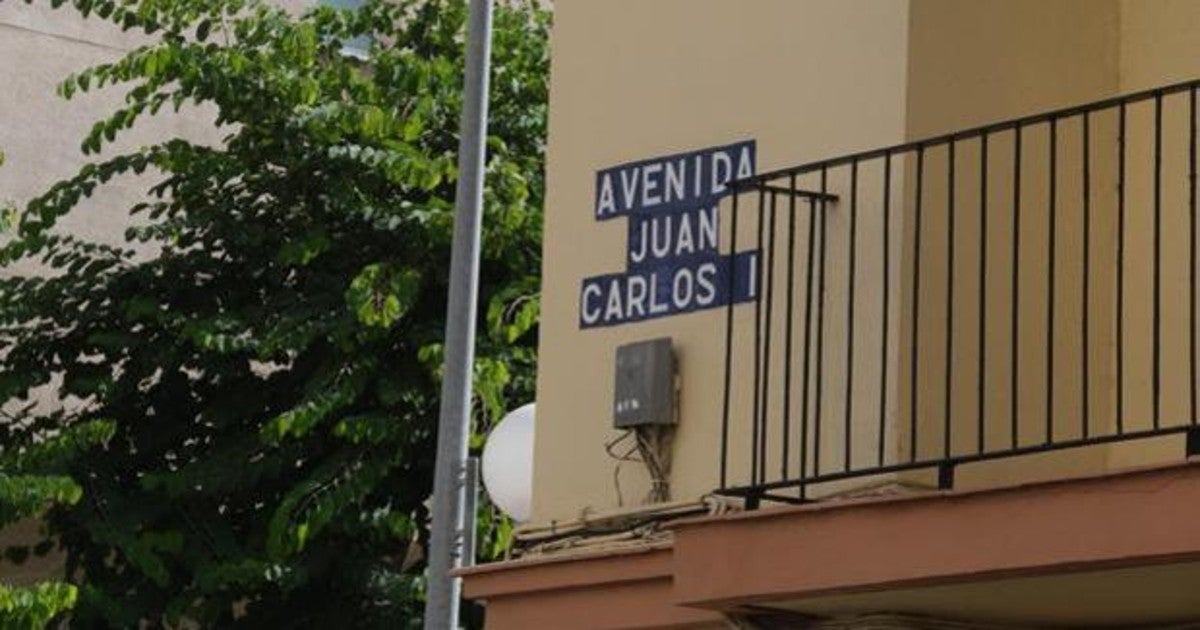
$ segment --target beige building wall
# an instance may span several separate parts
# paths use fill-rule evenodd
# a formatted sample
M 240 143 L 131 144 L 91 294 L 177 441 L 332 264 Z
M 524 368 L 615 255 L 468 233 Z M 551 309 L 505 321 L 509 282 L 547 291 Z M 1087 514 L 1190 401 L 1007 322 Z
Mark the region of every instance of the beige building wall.
M 1086 359 L 1082 335 L 1083 299 L 1082 116 L 1059 123 L 1053 365 L 1048 364 L 1049 130 L 1045 124 L 1028 127 L 1023 133 L 1019 320 L 1016 410 L 1011 392 L 1012 212 L 1013 133 L 1007 131 L 990 138 L 988 294 L 984 420 L 987 448 L 1006 447 L 1014 414 L 1020 446 L 1043 443 L 1048 414 L 1055 441 L 1083 436 L 1083 370 L 1088 375 L 1088 428 L 1091 435 L 1145 431 L 1155 428 L 1154 365 L 1159 365 L 1158 426 L 1178 426 L 1191 421 L 1189 304 L 1188 93 L 1177 93 L 1162 98 L 1160 249 L 1154 246 L 1154 100 L 1128 105 L 1126 116 L 1124 307 L 1118 307 L 1119 232 L 1118 111 L 1114 108 L 1091 115 L 1091 190 L 1089 337 Z M 942 0 L 913 0 L 910 38 L 908 129 L 911 140 L 1200 77 L 1197 44 L 1190 34 L 1200 20 L 1200 4 L 1162 0 L 962 3 Z M 1183 437 L 1168 437 L 962 467 L 958 486 L 991 485 L 1179 460 Z M 973 451 L 977 430 L 978 278 L 968 267 L 955 281 L 956 306 L 951 409 L 955 453 Z M 926 162 L 933 190 L 926 194 L 925 261 L 922 310 L 919 326 L 923 357 L 944 353 L 946 321 L 936 308 L 945 301 L 945 227 L 944 152 L 931 151 Z M 957 260 L 976 264 L 979 243 L 978 178 L 971 170 L 978 158 L 978 143 L 963 143 L 959 148 Z M 922 358 L 918 418 L 921 437 L 942 437 L 945 360 Z M 1161 338 L 1156 359 L 1154 341 L 1154 263 L 1161 266 L 1158 314 Z M 908 410 L 909 388 L 901 387 L 902 410 Z M 1118 376 L 1118 351 L 1124 364 L 1123 382 Z M 909 278 L 912 261 L 906 258 L 905 277 Z
M 590 211 L 596 171 L 625 162 L 755 138 L 760 172 L 1068 106 L 1200 76 L 1195 37 L 1200 5 L 1186 0 L 914 0 L 883 2 L 664 0 L 656 2 L 564 0 L 556 4 L 538 421 L 535 454 L 534 521 L 565 519 L 643 501 L 648 479 L 636 463 L 617 464 L 602 447 L 618 435 L 610 429 L 614 350 L 621 343 L 667 335 L 675 339 L 681 374 L 680 424 L 674 446 L 673 499 L 694 499 L 718 486 L 725 315 L 722 308 L 610 328 L 578 329 L 578 295 L 582 278 L 624 270 L 625 222 L 595 222 Z M 1084 374 L 1088 380 L 1088 435 L 1111 433 L 1117 429 L 1117 321 L 1124 316 L 1124 431 L 1150 429 L 1153 103 L 1129 106 L 1127 124 L 1125 310 L 1116 309 L 1118 229 L 1117 116 L 1115 110 L 1090 116 L 1089 296 L 1085 305 L 1082 117 L 1058 123 L 1053 321 L 1049 319 L 1049 130 L 1045 124 L 1023 130 L 1017 362 L 1017 397 L 1012 399 L 1013 132 L 989 136 L 983 436 L 987 450 L 1008 448 L 1015 416 L 1019 447 L 1042 443 L 1048 420 L 1056 441 L 1083 435 Z M 954 329 L 950 371 L 952 454 L 971 453 L 979 441 L 979 266 L 981 233 L 979 141 L 956 142 L 954 316 L 947 321 L 947 157 L 945 147 L 930 148 L 925 157 L 917 422 L 920 457 L 939 456 L 944 438 L 947 328 Z M 1164 99 L 1161 424 L 1168 427 L 1188 420 L 1187 241 L 1187 94 Z M 910 416 L 914 170 L 912 157 L 895 160 L 892 207 L 894 226 L 893 294 L 883 423 L 888 458 L 907 459 Z M 828 230 L 824 401 L 814 413 L 824 428 L 822 473 L 843 467 L 847 321 L 847 168 L 830 172 L 828 187 L 842 198 L 826 211 Z M 956 487 L 996 485 L 1178 459 L 1183 449 L 1177 437 L 962 466 Z M 850 462 L 857 467 L 869 466 L 879 432 L 880 273 L 859 274 Z M 752 364 L 753 305 L 736 306 L 733 415 L 730 428 L 731 484 L 748 482 Z M 859 269 L 879 266 L 881 187 L 869 183 L 859 191 Z M 774 389 L 768 414 L 768 478 L 777 478 L 780 402 Z M 754 198 L 743 198 L 738 251 L 754 245 Z M 782 369 L 782 322 L 772 321 L 774 376 Z M 878 181 L 878 162 L 861 165 L 860 182 Z M 722 211 L 722 252 L 728 252 L 729 203 Z M 931 473 L 904 474 L 904 482 L 929 484 Z M 1047 365 L 1051 325 L 1054 331 L 1053 366 Z M 806 215 L 796 221 L 800 238 L 809 230 Z M 1081 333 L 1084 312 L 1090 321 L 1086 348 Z M 799 185 L 816 189 L 819 179 L 806 175 Z M 793 423 L 800 411 L 793 391 Z
M 1188 327 L 1188 237 L 1189 231 L 1188 182 L 1189 94 L 1183 93 L 1163 98 L 1161 231 L 1162 240 L 1160 424 L 1167 426 L 1187 423 L 1191 420 L 1189 351 L 1192 342 Z M 1153 198 L 1153 102 L 1130 109 L 1130 167 L 1127 198 L 1130 240 L 1126 283 L 1132 288 L 1125 332 L 1127 340 L 1125 395 L 1127 399 L 1126 423 L 1144 429 L 1152 426 L 1152 356 Z M 1200 6 L 1192 2 L 1172 0 L 1121 0 L 1120 90 L 1125 93 L 1200 78 L 1200 42 L 1192 35 L 1200 24 Z M 1157 439 L 1149 443 L 1113 445 L 1108 463 L 1114 468 L 1176 460 L 1183 446 L 1181 437 Z
M 940 455 L 946 419 L 945 392 L 950 387 L 951 452 L 964 455 L 978 450 L 981 423 L 985 450 L 1010 448 L 1015 424 L 1018 447 L 1045 442 L 1048 414 L 1055 441 L 1082 436 L 1083 288 L 1082 118 L 1058 123 L 1055 231 L 1053 374 L 1049 374 L 1050 129 L 1045 123 L 1022 129 L 1019 253 L 1013 263 L 1015 132 L 989 134 L 986 209 L 980 206 L 981 140 L 972 139 L 956 142 L 954 298 L 953 321 L 947 320 L 948 209 L 947 150 L 944 145 L 926 151 L 923 205 L 921 300 L 917 330 L 920 347 L 917 394 L 919 453 L 927 458 Z M 1109 0 L 1020 0 L 1000 2 L 956 2 L 952 0 L 913 0 L 908 67 L 907 135 L 915 140 L 1102 99 L 1118 92 L 1119 5 Z M 1089 433 L 1110 432 L 1113 426 L 1113 284 L 1115 261 L 1115 122 L 1110 115 L 1091 119 L 1091 231 L 1089 316 Z M 1065 453 L 969 465 L 958 468 L 957 488 L 1007 483 L 1104 469 L 1105 448 L 1092 448 Z M 905 258 L 905 332 L 901 359 L 903 431 L 909 427 L 911 388 L 912 247 Z M 987 227 L 984 298 L 984 374 L 980 375 L 980 292 L 981 222 L 986 211 Z M 1016 358 L 1013 354 L 1014 264 L 1018 289 Z M 954 336 L 949 368 L 945 356 L 949 330 Z M 914 243 L 912 220 L 905 230 L 905 243 Z M 1012 374 L 1015 359 L 1017 380 L 1015 401 Z M 924 473 L 907 476 L 918 481 L 930 475 Z M 1053 401 L 1046 399 L 1053 376 Z
M 760 172 L 904 139 L 908 2 L 855 0 L 705 0 L 611 1 L 563 0 L 555 4 L 542 317 L 535 458 L 533 521 L 570 519 L 587 513 L 643 503 L 648 478 L 637 463 L 620 466 L 605 453 L 604 444 L 619 435 L 611 428 L 615 348 L 622 343 L 662 336 L 674 338 L 680 372 L 680 423 L 673 448 L 672 497 L 693 500 L 718 485 L 725 315 L 723 308 L 606 328 L 578 329 L 580 280 L 625 269 L 626 221 L 596 222 L 591 211 L 596 171 L 625 162 L 756 138 Z M 747 354 L 735 362 L 735 419 L 730 425 L 731 483 L 748 481 L 750 366 Z M 752 348 L 752 305 L 736 307 L 739 348 Z M 756 225 L 745 199 L 739 227 L 739 252 L 752 246 Z M 830 212 L 829 230 L 845 232 L 845 213 Z M 721 251 L 728 253 L 729 212 L 721 217 Z M 846 244 L 830 240 L 831 257 Z M 830 303 L 843 303 L 831 285 Z M 808 216 L 800 213 L 801 235 Z M 777 473 L 777 458 L 768 464 Z

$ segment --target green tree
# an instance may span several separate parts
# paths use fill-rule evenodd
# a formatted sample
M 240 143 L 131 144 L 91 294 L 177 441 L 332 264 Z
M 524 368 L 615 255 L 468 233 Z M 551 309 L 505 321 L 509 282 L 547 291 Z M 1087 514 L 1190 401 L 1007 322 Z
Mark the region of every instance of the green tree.
M 66 552 L 68 576 L 80 587 L 72 627 L 162 626 L 187 619 L 212 627 L 401 626 L 419 621 L 427 499 L 430 489 L 451 233 L 465 10 L 462 0 L 369 0 L 356 12 L 320 6 L 299 17 L 258 0 L 73 0 L 78 11 L 153 35 L 153 43 L 64 80 L 62 97 L 102 87 L 125 90 L 125 104 L 96 124 L 81 146 L 93 156 L 143 117 L 203 105 L 226 135 L 213 146 L 176 138 L 93 162 L 27 204 L 0 256 L 3 266 L 27 259 L 44 262 L 47 273 L 0 279 L 0 399 L 18 403 L 48 389 L 58 398 L 82 401 L 68 410 L 26 404 L 0 431 L 0 448 L 37 441 L 50 433 L 102 418 L 111 420 L 112 436 L 103 449 L 79 450 L 65 464 L 86 500 L 49 510 L 48 532 Z M 475 418 L 480 434 L 506 408 L 531 398 L 539 271 L 549 16 L 531 0 L 515 0 L 497 8 L 481 290 L 485 334 L 479 339 Z M 133 206 L 125 246 L 89 242 L 56 228 L 57 221 L 111 179 L 131 173 L 153 177 L 147 197 Z M 506 523 L 485 511 L 483 554 L 495 553 L 505 544 Z M 372 41 L 365 57 L 344 54 L 341 41 Z
M 14 445 L 0 451 L 0 529 L 23 519 L 40 517 L 48 507 L 56 503 L 75 504 L 81 497 L 80 487 L 69 477 L 62 474 L 62 465 L 77 448 L 88 446 L 105 438 L 110 425 L 97 422 L 78 425 L 63 433 L 36 442 Z M 73 585 L 48 581 L 26 586 L 16 586 L 0 581 L 0 627 L 16 629 L 40 629 L 74 606 L 78 591 Z M 52 544 L 42 543 L 35 548 L 15 547 L 6 550 L 6 560 L 22 564 L 32 552 L 42 557 L 51 550 Z M 0 200 L 0 229 L 11 227 L 16 211 L 9 202 Z M 10 421 L 14 418 L 0 409 L 0 419 Z M 0 168 L 4 165 L 5 155 L 0 151 Z
M 39 517 L 52 505 L 74 505 L 81 499 L 81 487 L 61 471 L 66 463 L 88 449 L 107 440 L 112 435 L 112 424 L 104 421 L 92 421 L 74 425 L 66 431 L 34 443 L 12 446 L 0 453 L 0 527 L 11 525 L 21 519 Z M 56 581 L 46 581 L 28 586 L 14 586 L 0 582 L 0 628 L 40 630 L 75 605 L 78 592 L 76 586 Z M 32 547 L 11 547 L 5 554 L 8 560 L 22 564 L 31 555 L 44 556 L 52 550 L 52 544 L 47 541 Z

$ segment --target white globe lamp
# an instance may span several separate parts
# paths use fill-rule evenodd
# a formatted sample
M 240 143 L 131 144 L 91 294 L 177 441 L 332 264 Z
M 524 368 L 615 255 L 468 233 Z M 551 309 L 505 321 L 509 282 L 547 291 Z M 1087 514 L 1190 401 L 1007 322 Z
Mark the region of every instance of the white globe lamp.
M 535 405 L 531 402 L 508 413 L 491 431 L 485 443 L 482 456 L 482 474 L 485 487 L 489 497 L 501 510 L 517 522 L 525 522 L 530 518 L 533 475 L 533 450 L 535 422 Z

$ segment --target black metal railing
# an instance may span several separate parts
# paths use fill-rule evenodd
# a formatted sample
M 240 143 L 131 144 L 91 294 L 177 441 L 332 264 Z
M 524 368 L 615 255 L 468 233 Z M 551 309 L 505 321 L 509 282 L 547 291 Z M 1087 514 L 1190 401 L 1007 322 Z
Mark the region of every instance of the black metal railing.
M 1197 422 L 1197 319 L 1196 246 L 1197 80 L 893 146 L 773 171 L 735 182 L 729 208 L 731 251 L 758 249 L 753 304 L 726 310 L 720 493 L 746 497 L 752 508 L 761 500 L 806 501 L 814 487 L 853 478 L 924 469 L 937 472 L 938 487 L 951 487 L 956 466 L 973 462 L 1187 432 L 1187 454 L 1200 450 Z

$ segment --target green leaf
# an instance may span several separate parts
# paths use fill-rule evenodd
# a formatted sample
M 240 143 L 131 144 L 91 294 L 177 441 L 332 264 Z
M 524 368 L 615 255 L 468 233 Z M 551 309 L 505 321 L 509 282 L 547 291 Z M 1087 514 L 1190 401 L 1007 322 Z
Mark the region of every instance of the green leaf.
M 306 233 L 299 238 L 285 242 L 278 256 L 278 260 L 281 264 L 289 266 L 298 265 L 302 266 L 308 264 L 323 253 L 329 250 L 332 245 L 332 241 L 325 230 L 315 229 Z
M 356 315 L 359 322 L 369 327 L 390 328 L 401 318 L 416 301 L 420 288 L 420 273 L 413 269 L 397 269 L 391 266 L 382 264 L 371 264 L 363 268 L 352 281 L 346 293 L 346 301 Z
M 52 620 L 75 606 L 78 594 L 75 586 L 54 582 L 43 582 L 26 588 L 0 584 L 0 626 L 13 630 L 40 630 L 49 626 Z
M 311 429 L 337 411 L 353 403 L 365 389 L 370 370 L 375 366 L 369 361 L 361 361 L 355 364 L 348 365 L 331 379 L 320 379 L 311 386 L 312 394 L 290 409 L 276 416 L 266 423 L 260 431 L 261 438 L 268 444 L 276 444 L 287 437 L 298 438 L 306 436 Z
M 206 41 L 210 32 L 212 24 L 211 20 L 205 19 L 200 21 L 196 29 L 196 39 L 201 42 Z
M 416 115 L 410 115 L 404 122 L 402 133 L 403 139 L 407 142 L 413 142 L 417 140 L 424 129 L 424 123 L 422 119 Z
M 38 515 L 53 503 L 73 504 L 81 498 L 82 490 L 71 478 L 63 476 L 14 475 L 0 474 L 0 526 L 9 524 L 21 518 Z

